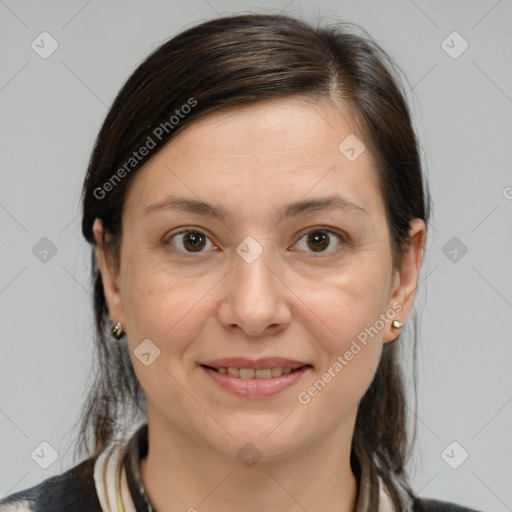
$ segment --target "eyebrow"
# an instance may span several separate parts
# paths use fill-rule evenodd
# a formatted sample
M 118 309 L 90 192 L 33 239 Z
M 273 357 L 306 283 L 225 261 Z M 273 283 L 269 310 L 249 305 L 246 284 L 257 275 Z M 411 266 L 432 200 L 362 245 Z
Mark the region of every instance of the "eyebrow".
M 278 217 L 278 222 L 285 218 L 295 217 L 318 211 L 331 210 L 336 210 L 351 211 L 368 215 L 367 211 L 360 206 L 338 195 L 331 195 L 331 196 L 319 198 L 314 198 L 287 204 L 280 209 Z M 195 214 L 212 216 L 222 221 L 232 218 L 233 214 L 220 205 L 215 205 L 196 199 L 169 196 L 162 200 L 148 206 L 143 210 L 143 216 L 159 211 L 165 210 L 174 211 L 181 211 Z

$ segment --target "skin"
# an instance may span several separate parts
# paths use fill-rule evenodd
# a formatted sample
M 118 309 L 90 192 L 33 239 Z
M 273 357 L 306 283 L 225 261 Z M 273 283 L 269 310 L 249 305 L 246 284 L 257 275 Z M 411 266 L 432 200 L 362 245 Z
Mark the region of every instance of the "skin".
M 122 215 L 123 233 L 119 270 L 104 251 L 102 223 L 98 218 L 94 225 L 98 259 L 111 318 L 125 328 L 135 373 L 148 399 L 149 454 L 141 463 L 142 479 L 152 503 L 160 512 L 221 510 L 352 511 L 356 503 L 357 483 L 348 463 L 358 405 L 374 376 L 384 343 L 394 342 L 400 332 L 388 322 L 307 405 L 299 403 L 297 394 L 308 389 L 346 351 L 361 332 L 398 303 L 402 308 L 395 318 L 405 322 L 412 308 L 427 228 L 419 218 L 411 221 L 412 244 L 399 269 L 393 270 L 384 201 L 377 186 L 372 157 L 368 148 L 352 163 L 337 149 L 341 141 L 356 131 L 347 114 L 329 103 L 309 103 L 295 99 L 278 99 L 209 115 L 181 132 L 139 170 L 129 188 Z M 197 362 L 232 356 L 260 357 L 279 356 L 305 361 L 314 367 L 296 385 L 271 398 L 253 400 L 237 397 L 223 390 L 206 375 Z M 276 222 L 280 206 L 303 199 L 333 195 L 334 191 L 366 211 L 346 210 L 318 211 Z M 224 221 L 200 214 L 160 210 L 144 216 L 142 211 L 170 194 L 221 205 L 233 215 Z M 263 247 L 263 253 L 250 265 L 237 254 L 236 247 L 249 235 Z M 160 356 L 147 367 L 132 353 L 147 337 L 159 348 Z M 237 457 L 238 450 L 250 441 L 263 455 L 257 464 L 248 468 Z M 316 249 L 309 235 L 323 226 L 343 231 L 346 240 L 330 233 L 323 249 Z M 201 251 L 196 253 L 185 235 L 170 236 L 185 228 L 197 230 L 208 237 Z

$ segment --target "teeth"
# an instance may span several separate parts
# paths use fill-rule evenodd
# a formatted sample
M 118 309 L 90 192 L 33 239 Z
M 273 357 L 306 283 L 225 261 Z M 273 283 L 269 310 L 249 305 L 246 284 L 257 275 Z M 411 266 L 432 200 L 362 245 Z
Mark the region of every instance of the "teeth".
M 271 369 L 257 369 L 259 370 L 255 370 L 255 378 L 271 378 Z
M 272 368 L 271 371 L 271 377 L 277 377 L 282 375 L 283 371 L 283 369 L 281 368 Z
M 222 367 L 217 369 L 218 372 L 222 374 L 227 374 L 233 377 L 241 378 L 246 379 L 266 379 L 274 377 L 278 377 L 282 375 L 290 374 L 292 372 L 292 368 L 279 368 L 257 369 L 259 370 L 244 368 L 231 368 L 233 367 L 223 368 Z
M 227 367 L 227 373 L 231 376 L 235 377 L 239 377 L 239 370 L 237 368 L 233 368 L 229 367 L 228 369 Z
M 240 369 L 239 370 L 239 377 L 245 379 L 251 379 L 255 377 L 255 370 L 253 369 L 248 369 L 242 368 Z

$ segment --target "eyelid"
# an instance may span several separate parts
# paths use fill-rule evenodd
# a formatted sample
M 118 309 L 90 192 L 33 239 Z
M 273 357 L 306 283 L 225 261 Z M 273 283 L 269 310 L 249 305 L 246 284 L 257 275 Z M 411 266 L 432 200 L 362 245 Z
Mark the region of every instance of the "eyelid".
M 301 234 L 299 239 L 308 234 L 318 231 L 324 231 L 338 236 L 344 241 L 348 241 L 348 236 L 343 230 L 329 226 L 325 225 L 326 226 L 316 226 L 312 228 L 306 228 Z

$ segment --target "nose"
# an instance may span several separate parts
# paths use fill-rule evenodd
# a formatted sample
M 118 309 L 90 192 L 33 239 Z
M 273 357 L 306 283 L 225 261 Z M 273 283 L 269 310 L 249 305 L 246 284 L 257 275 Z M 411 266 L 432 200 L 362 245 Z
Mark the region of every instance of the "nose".
M 254 337 L 277 332 L 285 328 L 291 321 L 290 298 L 293 295 L 287 287 L 280 276 L 276 265 L 271 262 L 264 251 L 260 256 L 250 263 L 237 255 L 234 259 L 234 267 L 228 274 L 224 283 L 222 303 L 219 308 L 219 320 L 224 327 L 231 330 L 240 329 L 246 334 Z

